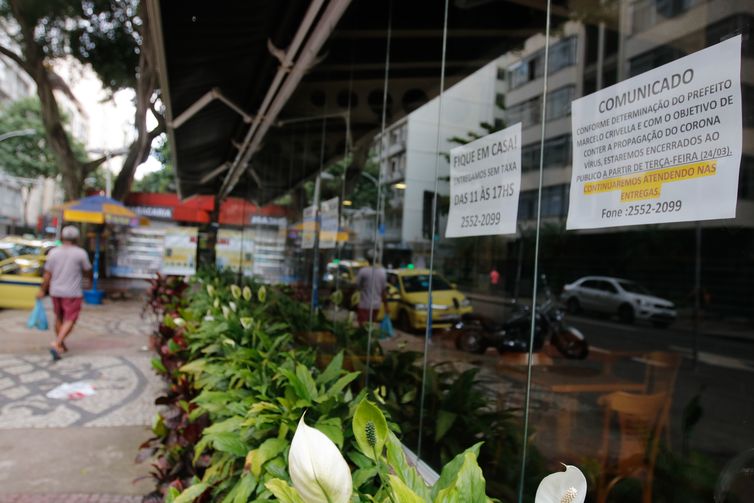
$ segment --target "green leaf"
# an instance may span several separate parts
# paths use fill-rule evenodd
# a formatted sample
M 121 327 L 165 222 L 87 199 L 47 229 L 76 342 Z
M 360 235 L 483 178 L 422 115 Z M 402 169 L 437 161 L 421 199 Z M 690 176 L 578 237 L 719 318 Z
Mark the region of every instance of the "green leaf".
M 161 373 L 167 373 L 167 369 L 166 368 L 159 358 L 156 357 L 151 359 L 151 364 L 154 369 Z
M 305 503 L 297 491 L 286 482 L 280 479 L 272 479 L 265 484 L 265 486 L 281 503 Z
M 466 460 L 467 455 L 473 456 L 475 466 L 476 462 L 482 442 L 479 442 L 465 451 L 459 454 L 455 457 L 443 467 L 440 477 L 433 487 L 431 496 L 433 501 L 437 501 L 439 493 L 448 488 L 456 485 L 456 480 Z
M 366 399 L 362 399 L 355 411 L 352 424 L 354 435 L 360 450 L 371 459 L 376 460 L 381 456 L 388 434 L 388 427 L 383 413 L 373 404 Z
M 356 490 L 362 485 L 369 480 L 377 476 L 378 472 L 376 467 L 373 466 L 368 468 L 361 468 L 354 471 L 352 476 L 353 484 L 353 489 Z
M 198 483 L 193 485 L 185 490 L 177 497 L 175 499 L 173 503 L 191 503 L 197 498 L 206 490 L 208 486 L 203 483 Z
M 296 367 L 296 375 L 304 386 L 306 390 L 306 395 L 301 397 L 310 400 L 315 400 L 318 396 L 317 386 L 313 378 L 310 370 L 302 364 L 298 364 Z
M 444 437 L 447 432 L 448 432 L 455 422 L 457 418 L 457 414 L 444 410 L 440 410 L 437 415 L 435 431 L 435 442 L 437 442 Z
M 343 437 L 343 428 L 341 419 L 337 417 L 333 417 L 331 418 L 320 418 L 314 426 L 336 444 L 340 450 L 342 450 L 344 438 Z
M 282 452 L 289 446 L 289 442 L 285 439 L 271 438 L 262 443 L 261 446 L 253 451 L 251 471 L 257 478 L 261 475 L 262 467 L 267 461 L 275 457 Z
M 249 449 L 246 444 L 242 441 L 237 433 L 229 432 L 220 432 L 222 433 L 213 434 L 212 437 L 213 445 L 216 450 L 229 453 L 239 457 L 245 457 Z
M 451 485 L 438 492 L 433 503 L 454 503 L 458 502 L 469 503 L 487 503 L 487 498 L 485 492 L 485 480 L 482 471 L 477 462 L 476 454 L 469 450 L 461 454 L 463 462 Z
M 257 479 L 253 475 L 246 473 L 241 479 L 237 485 L 236 484 L 237 491 L 233 500 L 233 503 L 246 503 L 250 497 L 257 485 Z
M 337 377 L 340 373 L 342 369 L 343 359 L 343 351 L 340 351 L 331 361 L 323 372 L 318 376 L 317 381 L 316 379 L 317 384 L 323 384 L 329 382 Z
M 180 495 L 180 491 L 176 488 L 171 486 L 166 493 L 164 503 L 174 503 L 175 499 Z
M 331 387 L 329 387 L 326 391 L 324 395 L 319 398 L 318 402 L 323 402 L 331 398 L 339 395 L 346 386 L 347 386 L 361 374 L 358 372 L 351 372 L 339 378 Z
M 394 496 L 395 501 L 402 503 L 426 503 L 425 500 L 415 493 L 397 477 L 391 474 L 389 477 L 389 483 Z
M 198 374 L 204 371 L 207 364 L 206 360 L 202 358 L 190 362 L 180 367 L 180 371 L 185 373 Z
M 414 466 L 410 465 L 407 460 L 402 445 L 393 432 L 389 432 L 386 444 L 386 456 L 388 464 L 399 478 L 414 492 L 422 497 L 427 501 L 430 497 L 430 490 L 421 476 L 416 470 Z

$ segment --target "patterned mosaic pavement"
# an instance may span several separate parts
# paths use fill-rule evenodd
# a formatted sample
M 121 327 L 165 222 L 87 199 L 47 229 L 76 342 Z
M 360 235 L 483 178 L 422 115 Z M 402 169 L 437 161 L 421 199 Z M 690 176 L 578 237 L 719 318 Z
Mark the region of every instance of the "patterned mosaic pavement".
M 154 397 L 158 394 L 160 384 L 150 367 L 149 356 L 143 355 L 110 357 L 94 355 L 75 355 L 53 363 L 48 356 L 36 355 L 0 355 L 0 429 L 19 428 L 42 428 L 149 425 L 155 412 Z M 70 383 L 82 381 L 92 385 L 96 394 L 76 400 L 47 398 L 46 393 L 62 383 Z

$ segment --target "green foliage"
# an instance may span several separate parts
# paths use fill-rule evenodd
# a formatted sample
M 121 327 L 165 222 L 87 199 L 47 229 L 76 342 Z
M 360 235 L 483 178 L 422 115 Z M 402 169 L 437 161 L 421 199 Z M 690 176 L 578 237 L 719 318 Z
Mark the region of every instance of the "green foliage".
M 39 100 L 35 97 L 29 97 L 11 103 L 0 109 L 0 131 L 4 132 L 19 131 L 28 129 L 33 130 L 33 134 L 9 138 L 4 141 L 0 142 L 0 167 L 10 174 L 23 177 L 35 178 L 40 176 L 45 177 L 55 177 L 59 172 L 53 152 L 49 149 L 42 121 Z M 72 146 L 76 155 L 82 162 L 87 158 L 84 146 L 80 143 L 69 137 Z M 66 124 L 68 118 L 64 117 Z
M 155 368 L 171 382 L 174 412 L 160 414 L 152 427 L 162 446 L 162 459 L 173 463 L 157 474 L 163 476 L 161 492 L 167 501 L 193 501 L 197 498 L 222 502 L 241 502 L 271 498 L 296 503 L 301 501 L 290 481 L 287 469 L 289 448 L 299 420 L 306 412 L 307 421 L 330 438 L 352 464 L 353 501 L 417 501 L 421 502 L 486 501 L 484 477 L 477 463 L 479 445 L 461 453 L 444 469 L 437 488 L 430 488 L 408 462 L 396 434 L 397 426 L 389 422 L 378 406 L 366 399 L 367 391 L 357 389 L 358 372 L 344 370 L 344 352 L 337 353 L 323 370 L 314 366 L 316 354 L 311 348 L 297 346 L 293 337 L 294 328 L 286 316 L 304 305 L 287 295 L 287 289 L 260 285 L 226 272 L 202 270 L 187 290 L 181 290 L 180 301 L 162 302 L 161 312 L 165 313 L 159 332 L 161 357 L 155 361 Z M 178 434 L 184 439 L 175 445 L 170 441 Z M 170 473 L 179 480 L 168 482 Z
M 74 57 L 83 63 L 91 65 L 101 78 L 104 85 L 113 91 L 135 86 L 142 24 L 137 12 L 138 0 L 113 1 L 107 0 L 46 0 L 44 1 L 20 2 L 18 18 L 14 17 L 7 1 L 0 2 L 0 17 L 29 26 L 45 27 L 35 31 L 36 41 L 44 50 L 47 58 Z M 15 40 L 22 46 L 21 40 Z
M 133 183 L 133 191 L 159 193 L 173 193 L 176 191 L 175 180 L 175 175 L 171 160 L 169 144 L 165 136 L 163 136 L 160 144 L 157 148 L 153 150 L 152 155 L 161 162 L 163 168 L 147 174 Z

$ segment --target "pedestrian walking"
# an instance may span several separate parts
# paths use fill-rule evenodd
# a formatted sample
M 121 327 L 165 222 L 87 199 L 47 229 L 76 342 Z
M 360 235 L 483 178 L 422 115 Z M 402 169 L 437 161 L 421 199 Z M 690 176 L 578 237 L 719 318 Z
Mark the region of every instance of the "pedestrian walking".
M 83 273 L 93 270 L 86 251 L 76 245 L 79 238 L 79 230 L 73 226 L 67 226 L 62 229 L 62 245 L 51 250 L 48 254 L 45 264 L 45 270 L 41 287 L 36 297 L 41 299 L 47 294 L 51 295 L 55 316 L 55 340 L 51 344 L 50 353 L 55 362 L 61 358 L 61 353 L 67 352 L 65 340 L 71 332 L 78 318 L 82 306 L 83 294 L 82 285 Z
M 380 306 L 385 304 L 385 314 L 387 317 L 387 275 L 385 270 L 376 260 L 373 264 L 360 269 L 357 275 L 356 282 L 357 287 L 360 293 L 357 316 L 357 321 L 361 327 L 368 321 L 376 321 Z M 368 258 L 372 254 L 368 252 Z

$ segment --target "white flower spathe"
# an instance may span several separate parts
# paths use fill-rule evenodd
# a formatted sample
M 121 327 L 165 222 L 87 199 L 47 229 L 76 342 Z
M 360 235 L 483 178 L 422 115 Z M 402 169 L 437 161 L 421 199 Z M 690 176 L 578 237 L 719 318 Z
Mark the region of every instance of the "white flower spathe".
M 291 444 L 289 455 L 289 472 L 293 485 L 306 503 L 349 503 L 352 493 L 352 479 L 349 467 L 335 444 L 323 433 L 306 425 L 302 415 Z
M 557 472 L 549 475 L 542 480 L 536 492 L 535 503 L 584 503 L 587 490 L 587 482 L 582 472 L 577 467 L 570 465 L 564 465 L 566 469 L 564 472 Z

